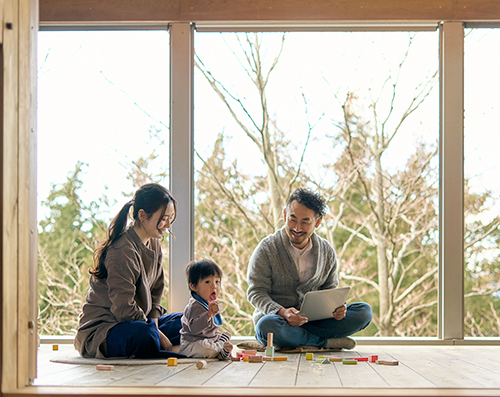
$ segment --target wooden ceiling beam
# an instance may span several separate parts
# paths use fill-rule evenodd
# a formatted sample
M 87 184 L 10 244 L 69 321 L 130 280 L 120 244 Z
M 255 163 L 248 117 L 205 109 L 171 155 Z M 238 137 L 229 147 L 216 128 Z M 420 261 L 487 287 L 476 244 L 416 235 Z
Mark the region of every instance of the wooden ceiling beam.
M 234 22 L 311 21 L 321 22 L 354 21 L 500 21 L 500 1 L 496 0 L 84 0 L 39 0 L 40 23 L 111 23 L 172 22 L 195 22 L 230 21 Z

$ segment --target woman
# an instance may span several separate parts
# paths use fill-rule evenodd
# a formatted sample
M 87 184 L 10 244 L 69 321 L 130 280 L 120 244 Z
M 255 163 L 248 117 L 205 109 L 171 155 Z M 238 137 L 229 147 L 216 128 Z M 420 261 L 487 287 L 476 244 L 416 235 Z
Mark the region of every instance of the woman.
M 166 309 L 160 304 L 164 286 L 164 275 L 160 242 L 165 232 L 169 232 L 176 215 L 176 201 L 167 189 L 157 184 L 150 183 L 143 186 L 136 192 L 132 200 L 125 204 L 110 224 L 107 237 L 96 250 L 94 254 L 94 266 L 90 271 L 90 286 L 79 322 L 79 326 L 74 345 L 82 357 L 97 358 L 124 357 L 151 358 L 181 356 L 171 351 L 174 345 L 180 344 L 181 313 L 166 314 Z M 130 208 L 132 208 L 133 223 L 127 228 L 127 220 Z

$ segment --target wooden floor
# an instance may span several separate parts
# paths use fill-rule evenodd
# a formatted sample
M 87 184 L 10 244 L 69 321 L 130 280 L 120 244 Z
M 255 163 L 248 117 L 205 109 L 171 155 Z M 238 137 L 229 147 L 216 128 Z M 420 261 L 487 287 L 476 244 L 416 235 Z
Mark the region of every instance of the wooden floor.
M 376 355 L 381 359 L 399 360 L 399 366 L 385 366 L 362 362 L 357 365 L 344 365 L 340 363 L 322 364 L 306 360 L 305 354 L 289 354 L 286 362 L 249 363 L 245 362 L 210 362 L 206 369 L 198 370 L 194 364 L 180 364 L 173 368 L 165 365 L 115 366 L 111 372 L 97 371 L 94 365 L 78 365 L 53 363 L 49 360 L 57 355 L 71 353 L 73 346 L 59 345 L 59 351 L 52 351 L 52 345 L 40 345 L 38 356 L 38 376 L 34 386 L 96 386 L 100 387 L 107 386 L 203 387 L 202 395 L 208 394 L 208 388 L 270 388 L 274 390 L 286 388 L 326 388 L 334 394 L 343 390 L 357 391 L 359 395 L 374 395 L 372 391 L 406 390 L 410 395 L 446 395 L 500 395 L 500 346 L 376 346 L 360 345 L 353 351 L 334 353 L 346 357 Z

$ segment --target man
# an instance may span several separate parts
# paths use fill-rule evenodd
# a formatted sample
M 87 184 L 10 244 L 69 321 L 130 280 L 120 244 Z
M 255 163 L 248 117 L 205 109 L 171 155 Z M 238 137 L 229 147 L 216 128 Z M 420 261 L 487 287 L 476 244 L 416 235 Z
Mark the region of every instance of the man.
M 310 291 L 337 288 L 338 284 L 336 255 L 334 249 L 327 241 L 316 234 L 315 230 L 320 224 L 326 208 L 324 199 L 317 194 L 302 188 L 296 190 L 290 197 L 284 210 L 285 227 L 263 239 L 256 248 L 250 259 L 247 276 L 249 287 L 247 293 L 248 300 L 255 308 L 253 317 L 255 326 L 256 338 L 261 344 L 267 345 L 267 333 L 274 333 L 274 345 L 279 348 L 305 346 L 338 349 L 353 349 L 356 344 L 354 340 L 347 337 L 365 328 L 372 319 L 371 307 L 365 303 L 354 303 L 338 308 L 329 319 L 308 322 L 307 318 L 301 315 L 298 310 L 306 293 Z

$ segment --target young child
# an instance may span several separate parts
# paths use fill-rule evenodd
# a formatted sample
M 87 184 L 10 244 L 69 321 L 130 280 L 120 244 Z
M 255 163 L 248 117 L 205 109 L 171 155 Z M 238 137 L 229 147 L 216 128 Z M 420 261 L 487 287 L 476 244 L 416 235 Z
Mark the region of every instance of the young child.
M 182 324 L 181 335 L 180 353 L 190 357 L 217 358 L 224 360 L 228 358 L 233 348 L 230 342 L 231 334 L 227 332 L 220 333 L 218 329 L 222 324 L 222 320 L 217 300 L 220 290 L 222 272 L 218 265 L 210 260 L 203 259 L 188 264 L 186 271 L 188 285 L 192 296 L 181 319 Z

